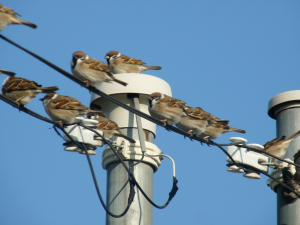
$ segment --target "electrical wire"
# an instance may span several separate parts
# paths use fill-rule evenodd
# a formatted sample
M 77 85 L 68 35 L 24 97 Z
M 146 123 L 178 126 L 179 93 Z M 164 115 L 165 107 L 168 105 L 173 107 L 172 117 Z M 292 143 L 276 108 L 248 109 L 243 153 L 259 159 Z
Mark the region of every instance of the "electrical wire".
M 140 186 L 136 180 L 133 173 L 131 172 L 130 171 L 130 170 L 121 158 L 114 147 L 113 147 L 111 143 L 104 139 L 104 136 L 99 133 L 96 131 L 88 127 L 81 125 L 79 125 L 93 132 L 100 137 L 106 142 L 117 157 L 123 165 L 125 169 L 128 173 L 130 177 L 137 187 L 141 192 L 146 199 L 147 199 L 150 204 L 159 209 L 162 209 L 168 206 L 172 199 L 175 195 L 178 189 L 177 185 L 178 181 L 175 176 L 174 178 L 173 176 L 173 186 L 171 192 L 169 193 L 169 197 L 167 201 L 164 205 L 160 206 L 154 203 L 147 195 Z
M 93 179 L 97 194 L 103 207 L 107 213 L 111 216 L 115 218 L 119 218 L 124 216 L 128 211 L 134 199 L 135 192 L 134 190 L 134 186 L 135 184 L 133 182 L 129 181 L 130 185 L 130 192 L 129 194 L 127 207 L 125 209 L 122 214 L 117 215 L 112 213 L 106 206 L 101 194 L 95 174 L 92 163 L 85 144 L 76 141 L 67 133 L 63 127 L 59 127 L 57 128 L 61 129 L 71 142 L 78 146 L 80 149 L 84 150 L 85 153 L 89 164 L 90 169 Z M 62 137 L 58 132 L 55 127 L 56 132 Z

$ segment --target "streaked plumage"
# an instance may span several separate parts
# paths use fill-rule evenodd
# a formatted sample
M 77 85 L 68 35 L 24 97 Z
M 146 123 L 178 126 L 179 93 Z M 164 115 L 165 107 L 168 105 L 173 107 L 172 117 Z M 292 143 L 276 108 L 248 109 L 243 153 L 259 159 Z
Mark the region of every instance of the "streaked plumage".
M 101 131 L 103 131 L 104 135 L 105 138 L 109 138 L 109 139 L 114 136 L 121 137 L 127 140 L 132 143 L 133 143 L 137 142 L 133 139 L 127 136 L 120 131 L 118 125 L 113 121 L 101 116 L 97 116 L 92 119 L 99 121 L 98 122 L 100 123 L 97 125 L 97 129 Z
M 43 103 L 45 110 L 51 119 L 56 122 L 67 124 L 71 124 L 75 122 L 76 117 L 86 115 L 89 113 L 96 113 L 102 115 L 104 114 L 100 111 L 90 110 L 88 108 L 82 104 L 75 98 L 67 96 L 60 95 L 55 93 L 51 93 L 44 96 L 44 98 L 40 99 Z
M 139 73 L 143 71 L 150 70 L 159 70 L 163 68 L 159 66 L 148 66 L 144 65 L 145 63 L 138 59 L 134 58 L 124 55 L 117 51 L 111 51 L 106 54 L 105 59 L 107 59 L 107 63 L 109 67 L 114 74 L 123 73 Z
M 111 72 L 109 68 L 108 68 L 106 64 L 98 60 L 91 58 L 83 52 L 82 51 L 78 51 L 74 53 L 73 52 L 73 57 L 71 63 L 71 67 L 73 75 L 84 82 L 89 86 L 90 84 L 94 86 L 98 83 L 103 82 L 110 82 L 114 81 L 126 87 L 127 83 L 117 79 L 109 72 Z
M 6 96 L 13 101 L 14 101 L 18 104 L 25 105 L 32 101 L 35 96 L 40 93 L 51 93 L 60 89 L 54 86 L 52 87 L 43 87 L 35 82 L 24 78 L 16 77 L 14 75 L 15 73 L 9 71 L 1 70 L 0 69 L 0 73 L 5 74 L 10 76 L 6 78 L 5 77 L 1 91 L 2 94 Z
M 16 24 L 21 24 L 34 28 L 38 27 L 35 24 L 22 20 L 17 17 L 17 15 L 20 16 L 20 15 L 10 8 L 7 7 L 1 4 L 0 5 L 0 31 L 4 29 L 7 25 Z

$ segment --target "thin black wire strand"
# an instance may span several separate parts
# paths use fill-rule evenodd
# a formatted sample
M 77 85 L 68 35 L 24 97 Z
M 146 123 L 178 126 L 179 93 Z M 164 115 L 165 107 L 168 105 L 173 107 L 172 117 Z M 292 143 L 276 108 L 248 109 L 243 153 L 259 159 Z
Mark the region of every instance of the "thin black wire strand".
M 111 216 L 115 218 L 119 218 L 124 216 L 128 211 L 133 201 L 135 193 L 134 189 L 134 185 L 131 181 L 130 184 L 130 192 L 129 194 L 127 207 L 125 209 L 122 214 L 117 215 L 112 213 L 106 206 L 101 194 L 95 174 L 92 163 L 90 158 L 86 147 L 84 143 L 80 143 L 76 141 L 66 132 L 64 128 L 60 127 L 56 127 L 58 128 L 63 131 L 63 132 L 69 139 L 69 140 L 83 150 L 84 150 L 85 153 L 89 164 L 90 169 L 93 179 L 96 190 L 97 193 L 101 203 L 106 212 Z M 58 132 L 55 127 L 53 128 Z M 58 135 L 62 137 L 60 134 Z
M 252 166 L 239 163 L 238 164 L 238 165 L 247 169 L 249 168 L 250 169 L 258 173 L 262 173 L 272 179 L 277 182 L 284 187 L 288 189 L 292 192 L 299 198 L 300 198 L 300 195 L 293 190 L 293 189 L 289 187 L 285 184 L 274 177 L 265 172 L 258 169 Z M 229 163 L 231 164 L 227 164 L 227 166 L 233 165 L 235 164 Z
M 144 196 L 148 201 L 151 204 L 155 207 L 161 209 L 162 209 L 168 206 L 175 194 L 178 189 L 178 187 L 174 194 L 174 180 L 173 183 L 173 187 L 170 193 L 169 194 L 169 198 L 166 203 L 162 206 L 160 206 L 154 203 L 147 195 L 140 186 L 138 182 L 136 180 L 133 173 L 131 172 L 130 171 L 130 170 L 121 158 L 114 147 L 113 147 L 111 143 L 104 138 L 103 135 L 102 135 L 96 131 L 88 127 L 81 125 L 79 125 L 93 132 L 104 140 L 109 146 L 120 161 L 123 165 L 125 169 L 128 173 L 131 179 L 135 184 Z M 177 181 L 175 177 L 176 182 L 177 184 Z

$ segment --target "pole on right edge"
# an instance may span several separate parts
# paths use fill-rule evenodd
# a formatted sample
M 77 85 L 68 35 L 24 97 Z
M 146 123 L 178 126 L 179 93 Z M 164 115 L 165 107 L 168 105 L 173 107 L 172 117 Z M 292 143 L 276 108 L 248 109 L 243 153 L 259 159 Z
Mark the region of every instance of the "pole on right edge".
M 268 112 L 270 117 L 276 120 L 277 137 L 280 137 L 284 135 L 288 137 L 300 129 L 300 90 L 295 90 L 282 93 L 275 96 L 269 101 Z M 282 187 L 278 185 L 277 190 L 277 225 L 300 225 L 300 201 L 299 198 L 296 202 L 289 204 L 282 199 Z M 284 158 L 288 158 L 294 160 L 294 155 L 300 148 L 300 138 L 296 138 L 291 143 Z

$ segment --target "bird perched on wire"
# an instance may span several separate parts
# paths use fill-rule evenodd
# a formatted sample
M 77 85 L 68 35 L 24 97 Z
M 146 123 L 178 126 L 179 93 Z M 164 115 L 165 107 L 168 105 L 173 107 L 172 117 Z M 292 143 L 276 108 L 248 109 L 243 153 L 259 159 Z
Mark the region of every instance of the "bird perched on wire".
M 58 123 L 62 125 L 62 123 L 67 124 L 65 125 L 72 124 L 75 122 L 76 117 L 84 115 L 91 113 L 99 115 L 104 115 L 102 111 L 89 110 L 88 107 L 87 107 L 82 104 L 75 98 L 67 96 L 60 95 L 56 93 L 49 93 L 39 100 L 43 101 L 43 104 L 46 112 L 53 121 Z
M 159 66 L 148 66 L 144 65 L 145 63 L 138 59 L 129 57 L 129 56 L 124 55 L 117 51 L 111 51 L 106 54 L 105 59 L 107 59 L 107 63 L 109 67 L 114 74 L 123 73 L 139 73 L 143 71 L 150 70 L 159 70 L 163 68 Z
M 194 108 L 187 106 L 184 110 L 185 115 L 181 117 L 181 120 L 177 123 L 176 124 L 177 127 L 187 132 L 192 136 L 194 134 L 198 135 L 198 136 L 202 134 L 206 131 L 207 127 L 216 123 L 223 124 L 224 126 L 228 124 L 229 120 L 222 120 L 218 118 L 203 110 L 202 108 L 198 107 Z M 207 137 L 203 138 L 207 140 Z
M 217 123 L 213 123 L 207 126 L 205 130 L 201 135 L 200 133 L 200 137 L 207 140 L 210 139 L 215 139 L 219 137 L 220 135 L 225 133 L 230 132 L 246 133 L 246 131 L 241 129 L 235 128 L 221 122 L 215 122 Z M 210 114 L 215 120 L 219 120 L 221 119 L 217 117 Z M 200 109 L 202 109 L 199 107 L 195 107 Z
M 274 155 L 281 159 L 283 159 L 285 155 L 289 145 L 294 139 L 300 135 L 300 130 L 299 130 L 288 138 L 285 137 L 287 136 L 283 136 L 280 138 L 276 138 L 268 142 L 264 145 L 264 147 L 263 151 L 267 151 L 266 152 Z M 271 162 L 275 162 L 275 158 L 272 157 L 268 155 L 265 155 L 271 159 Z
M 37 25 L 34 24 L 20 19 L 16 16 L 18 15 L 19 17 L 20 15 L 10 8 L 7 7 L 1 4 L 0 5 L 0 31 L 4 29 L 7 25 L 16 24 L 22 24 L 33 28 L 37 28 Z
M 225 133 L 230 132 L 246 133 L 246 131 L 241 129 L 235 128 L 228 125 L 225 125 L 221 123 L 217 122 L 217 123 L 212 124 L 205 128 L 207 129 L 200 135 L 201 138 L 206 139 L 215 139 L 219 137 L 220 135 Z
M 118 83 L 124 86 L 128 85 L 127 83 L 117 79 L 111 73 L 111 71 L 106 64 L 102 62 L 95 59 L 91 58 L 83 52 L 81 51 L 76 51 L 73 55 L 71 63 L 71 67 L 73 75 L 84 82 L 89 86 L 90 84 L 94 86 L 96 84 L 102 82 L 109 82 L 109 83 L 113 81 Z
M 136 143 L 137 142 L 133 139 L 127 136 L 120 131 L 118 126 L 117 123 L 102 116 L 98 116 L 96 115 L 91 118 L 99 122 L 96 129 L 102 131 L 103 131 L 104 135 L 105 138 L 109 138 L 109 139 L 114 136 L 121 137 L 127 140 L 132 143 Z
M 25 105 L 32 101 L 35 96 L 40 93 L 51 93 L 55 91 L 59 90 L 59 88 L 55 86 L 51 87 L 43 87 L 35 82 L 24 78 L 16 77 L 15 78 L 15 73 L 8 71 L 0 69 L 0 74 L 4 74 L 9 75 L 4 81 L 2 86 L 1 93 L 6 96 L 13 101 L 15 101 L 18 105 L 20 108 L 20 105 Z
M 150 115 L 160 120 L 164 123 L 164 127 L 166 124 L 171 125 L 178 123 L 181 119 L 181 117 L 185 115 L 184 110 L 187 106 L 185 102 L 171 97 L 167 95 L 157 92 L 153 92 L 148 98 L 148 108 Z

